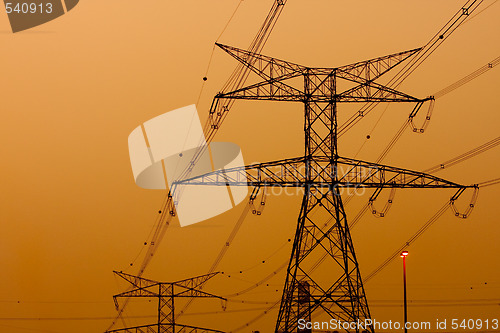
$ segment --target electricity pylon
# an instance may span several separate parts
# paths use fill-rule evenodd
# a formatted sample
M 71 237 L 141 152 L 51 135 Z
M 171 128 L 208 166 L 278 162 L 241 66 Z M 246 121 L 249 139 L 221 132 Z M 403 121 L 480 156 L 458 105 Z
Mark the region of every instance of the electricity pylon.
M 124 298 L 137 297 L 148 298 L 150 297 L 158 299 L 158 318 L 155 324 L 131 327 L 109 331 L 105 333 L 224 333 L 221 331 L 179 324 L 175 322 L 174 303 L 175 298 L 184 297 L 190 298 L 197 297 L 209 297 L 223 299 L 224 298 L 202 291 L 201 288 L 205 282 L 214 276 L 219 273 L 213 273 L 196 277 L 169 283 L 165 282 L 159 282 L 115 271 L 114 273 L 125 280 L 130 283 L 132 288 L 125 292 L 113 296 L 117 309 L 118 307 L 117 298 Z
M 252 186 L 257 189 L 264 186 L 300 187 L 304 189 L 304 193 L 278 316 L 275 332 L 305 332 L 298 327 L 299 320 L 311 320 L 316 314 L 340 321 L 351 323 L 370 319 L 370 313 L 341 197 L 341 190 L 345 188 L 374 188 L 378 191 L 384 188 L 453 188 L 464 189 L 468 187 L 423 173 L 344 157 L 338 155 L 337 142 L 337 107 L 339 103 L 375 103 L 384 102 L 415 103 L 414 114 L 423 103 L 433 98 L 419 99 L 374 81 L 420 50 L 416 49 L 335 68 L 311 68 L 228 46 L 216 44 L 261 78 L 260 82 L 232 91 L 217 94 L 210 110 L 211 114 L 223 113 L 230 101 L 235 99 L 298 102 L 304 104 L 304 119 L 305 145 L 304 156 L 271 162 L 215 171 L 204 175 L 182 179 L 178 184 L 233 186 Z M 322 262 L 326 256 L 328 271 L 313 275 L 318 257 Z M 373 331 L 373 327 L 362 327 L 356 326 L 344 330 L 348 332 Z M 219 124 L 214 122 L 211 127 L 216 128 Z

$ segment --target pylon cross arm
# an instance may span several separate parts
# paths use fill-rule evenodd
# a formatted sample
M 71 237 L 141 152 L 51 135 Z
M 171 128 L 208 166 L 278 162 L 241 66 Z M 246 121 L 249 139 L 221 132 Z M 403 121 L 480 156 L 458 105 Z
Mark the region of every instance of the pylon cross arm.
M 181 280 L 174 282 L 175 285 L 180 286 L 186 288 L 195 288 L 200 287 L 210 279 L 220 273 L 218 272 L 213 272 L 215 273 L 211 273 L 195 277 L 182 280 Z
M 209 293 L 199 290 L 200 289 L 186 288 L 182 287 L 183 290 L 177 292 L 172 296 L 177 297 L 197 297 L 214 298 L 218 298 L 223 300 L 227 300 L 225 298 Z
M 137 288 L 118 294 L 113 296 L 114 298 L 123 297 L 157 297 L 162 295 L 159 295 L 158 291 L 152 291 L 148 289 L 155 286 L 155 285 L 149 287 L 145 288 Z
M 392 54 L 338 67 L 326 68 L 312 68 L 287 61 L 267 56 L 225 45 L 216 43 L 216 45 L 252 71 L 266 81 L 271 80 L 279 80 L 286 79 L 302 75 L 315 75 L 319 76 L 330 75 L 334 75 L 347 80 L 360 83 L 364 83 L 375 80 L 418 52 L 423 48 L 420 48 Z
M 179 185 L 246 186 L 260 187 L 265 186 L 300 187 L 310 186 L 323 187 L 335 186 L 339 187 L 378 188 L 464 188 L 471 187 L 456 183 L 425 173 L 347 158 L 339 157 L 331 162 L 325 157 L 310 158 L 312 159 L 302 158 L 288 159 L 265 163 L 248 165 L 243 167 L 222 169 L 173 183 Z
M 272 80 L 262 81 L 230 92 L 220 93 L 214 98 L 219 99 L 261 100 L 276 101 L 299 102 L 311 102 L 326 103 L 335 100 L 340 103 L 388 102 L 398 102 L 402 103 L 407 102 L 413 103 L 424 102 L 431 98 L 420 99 L 404 93 L 373 82 L 367 82 L 359 84 L 354 87 L 337 94 L 330 91 L 325 91 L 322 89 L 316 89 L 312 94 L 307 94 L 292 85 L 287 83 L 285 79 L 279 80 Z
M 245 87 L 230 92 L 217 94 L 215 98 L 220 99 L 236 99 L 259 100 L 290 101 L 295 102 L 302 102 L 305 98 L 304 93 L 290 85 L 286 83 L 284 79 L 279 80 L 267 80 Z
M 338 102 L 345 103 L 374 102 L 411 102 L 415 103 L 424 102 L 431 99 L 431 98 L 420 99 L 388 87 L 372 82 L 367 82 L 367 83 L 358 85 L 335 96 L 334 96 Z
M 159 324 L 150 324 L 152 325 L 147 325 L 118 329 L 116 330 L 106 331 L 106 333 L 158 333 Z M 187 325 L 175 324 L 175 332 L 185 332 L 208 333 L 226 333 L 222 331 L 203 328 L 192 326 Z M 172 324 L 160 324 L 161 328 L 165 328 L 164 332 L 172 332 Z
M 251 52 L 246 50 L 240 49 L 234 47 L 216 43 L 216 45 L 259 76 L 265 80 L 301 75 L 307 71 L 307 67 L 290 62 Z
M 339 77 L 361 83 L 363 80 L 372 81 L 378 78 L 392 69 L 421 50 L 423 48 L 417 48 L 410 50 L 401 52 L 372 59 L 338 67 L 336 73 Z
M 390 188 L 461 188 L 474 187 L 460 184 L 437 177 L 426 173 L 385 165 L 348 158 L 339 157 L 336 164 L 337 168 L 337 178 L 340 184 L 351 187 Z
M 153 324 L 149 325 L 146 325 L 131 327 L 113 330 L 107 331 L 104 333 L 147 333 L 156 332 L 158 328 L 158 324 Z
M 126 281 L 135 287 L 140 288 L 147 287 L 149 286 L 158 284 L 158 281 L 156 281 L 133 275 L 121 272 L 115 271 L 113 273 Z
M 222 297 L 202 291 L 200 288 L 210 279 L 220 272 L 216 272 L 200 276 L 168 283 L 155 281 L 120 272 L 115 272 L 115 273 L 133 285 L 135 288 L 130 289 L 125 292 L 115 295 L 114 298 L 123 297 L 155 297 L 162 296 L 185 297 L 211 297 L 223 299 Z M 162 288 L 166 286 L 171 286 L 172 288 L 179 289 L 179 291 L 174 293 L 173 292 L 169 292 L 170 288 Z M 158 287 L 160 286 L 162 287 L 160 293 Z

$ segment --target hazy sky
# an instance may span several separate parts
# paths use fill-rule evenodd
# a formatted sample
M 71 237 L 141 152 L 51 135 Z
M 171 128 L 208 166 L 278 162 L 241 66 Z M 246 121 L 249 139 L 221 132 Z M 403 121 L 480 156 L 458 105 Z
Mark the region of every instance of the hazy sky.
M 2 92 L 0 248 L 0 332 L 104 332 L 116 313 L 112 297 L 127 286 L 112 275 L 114 269 L 136 274 L 165 192 L 144 190 L 134 185 L 126 141 L 130 132 L 143 122 L 172 109 L 196 103 L 215 41 L 243 48 L 247 47 L 270 9 L 272 1 L 243 1 L 226 31 L 219 37 L 239 1 L 173 1 L 85 0 L 65 16 L 31 30 L 12 35 L 6 13 L 0 15 L 0 37 L 2 44 Z M 295 1 L 289 0 L 263 52 L 268 55 L 311 66 L 337 66 L 423 46 L 466 1 Z M 449 210 L 408 249 L 409 317 L 413 320 L 500 318 L 500 285 L 498 200 L 500 185 L 481 189 L 476 207 L 469 219 L 459 220 Z M 498 89 L 500 70 L 496 68 L 436 101 L 431 124 L 424 135 L 405 134 L 383 163 L 422 171 L 497 137 L 500 120 Z M 300 205 L 301 196 L 270 195 L 262 216 L 248 216 L 219 267 L 225 273 L 208 283 L 205 290 L 226 296 L 247 288 L 278 269 L 288 259 Z M 419 98 L 434 94 L 499 56 L 500 4 L 495 4 L 457 30 L 400 88 Z M 239 143 L 246 163 L 300 156 L 303 152 L 302 106 L 298 104 L 249 102 L 237 102 L 215 140 Z M 387 218 L 379 219 L 368 213 L 352 232 L 362 274 L 366 276 L 408 239 L 453 195 L 454 190 L 399 190 Z M 232 211 L 190 227 L 180 228 L 175 219 L 144 276 L 155 280 L 170 281 L 207 273 L 244 207 L 242 203 Z M 371 131 L 371 138 L 356 157 L 374 161 L 410 113 L 411 105 L 392 105 L 380 117 L 386 106 L 380 106 L 339 141 L 340 155 L 354 157 Z M 285 271 L 281 270 L 263 286 L 231 299 L 253 301 L 259 304 L 229 302 L 225 313 L 185 315 L 178 322 L 230 331 L 252 320 L 269 306 L 258 302 L 275 302 L 281 295 Z M 402 320 L 402 269 L 399 258 L 365 285 L 372 316 L 378 320 Z M 500 177 L 498 147 L 435 175 L 460 183 L 471 184 Z M 198 108 L 201 120 L 205 121 L 211 101 L 237 63 L 220 50 L 215 50 Z M 127 325 L 154 323 L 155 307 L 141 300 L 132 304 L 124 315 L 153 317 L 127 319 Z M 276 308 L 241 332 L 271 332 L 277 316 Z M 196 301 L 188 313 L 222 312 L 220 300 Z M 345 208 L 351 220 L 370 197 L 369 190 L 365 196 L 356 197 Z M 468 190 L 456 204 L 464 211 L 471 194 Z M 355 109 L 339 107 L 339 120 L 345 120 Z M 376 204 L 382 208 L 388 193 L 383 192 Z M 495 1 L 485 0 L 482 9 Z

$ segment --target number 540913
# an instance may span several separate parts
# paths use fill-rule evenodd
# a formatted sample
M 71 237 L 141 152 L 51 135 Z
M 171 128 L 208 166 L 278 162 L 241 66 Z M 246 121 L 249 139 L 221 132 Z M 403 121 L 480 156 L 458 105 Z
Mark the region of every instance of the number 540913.
M 53 10 L 51 2 L 45 4 L 41 3 L 40 4 L 24 2 L 22 3 L 13 3 L 7 2 L 5 5 L 7 14 L 14 13 L 33 14 L 37 13 L 41 14 L 46 13 L 50 14 Z
M 470 330 L 487 329 L 491 329 L 495 330 L 499 328 L 499 320 L 497 319 L 488 320 L 476 319 L 477 320 L 471 319 L 464 319 L 460 321 L 459 319 L 452 319 L 451 327 L 454 331 L 460 328 L 466 330 Z

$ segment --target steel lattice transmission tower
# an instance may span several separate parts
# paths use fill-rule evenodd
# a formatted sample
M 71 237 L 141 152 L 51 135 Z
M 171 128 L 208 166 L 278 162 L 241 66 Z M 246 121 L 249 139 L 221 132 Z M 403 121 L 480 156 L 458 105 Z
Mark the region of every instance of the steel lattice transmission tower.
M 117 309 L 118 307 L 117 298 L 129 298 L 133 297 L 148 298 L 158 298 L 158 312 L 157 323 L 149 325 L 131 327 L 108 331 L 105 333 L 223 333 L 222 331 L 179 324 L 175 321 L 175 299 L 180 297 L 185 298 L 214 298 L 225 299 L 201 290 L 203 284 L 219 273 L 213 273 L 174 282 L 159 282 L 128 274 L 114 271 L 114 273 L 131 284 L 131 288 L 127 291 L 113 296 Z
M 256 189 L 265 186 L 302 187 L 304 192 L 279 312 L 275 332 L 302 332 L 298 326 L 299 319 L 326 318 L 349 322 L 363 321 L 371 317 L 341 197 L 341 189 L 348 188 L 466 188 L 462 185 L 419 172 L 342 157 L 337 152 L 337 108 L 339 103 L 373 103 L 384 102 L 415 103 L 417 109 L 430 98 L 419 99 L 375 82 L 381 76 L 420 50 L 416 49 L 335 68 L 312 68 L 273 58 L 228 46 L 216 44 L 258 76 L 262 81 L 236 90 L 217 94 L 210 110 L 211 114 L 223 113 L 232 99 L 298 102 L 304 104 L 305 151 L 301 157 L 216 171 L 204 175 L 180 180 L 178 184 L 234 186 L 252 186 Z M 321 272 L 315 270 L 319 259 L 329 270 Z M 347 332 L 358 332 L 364 330 L 357 327 Z M 218 124 L 214 122 L 211 127 L 217 128 Z M 368 326 L 367 330 L 373 332 L 373 328 Z

